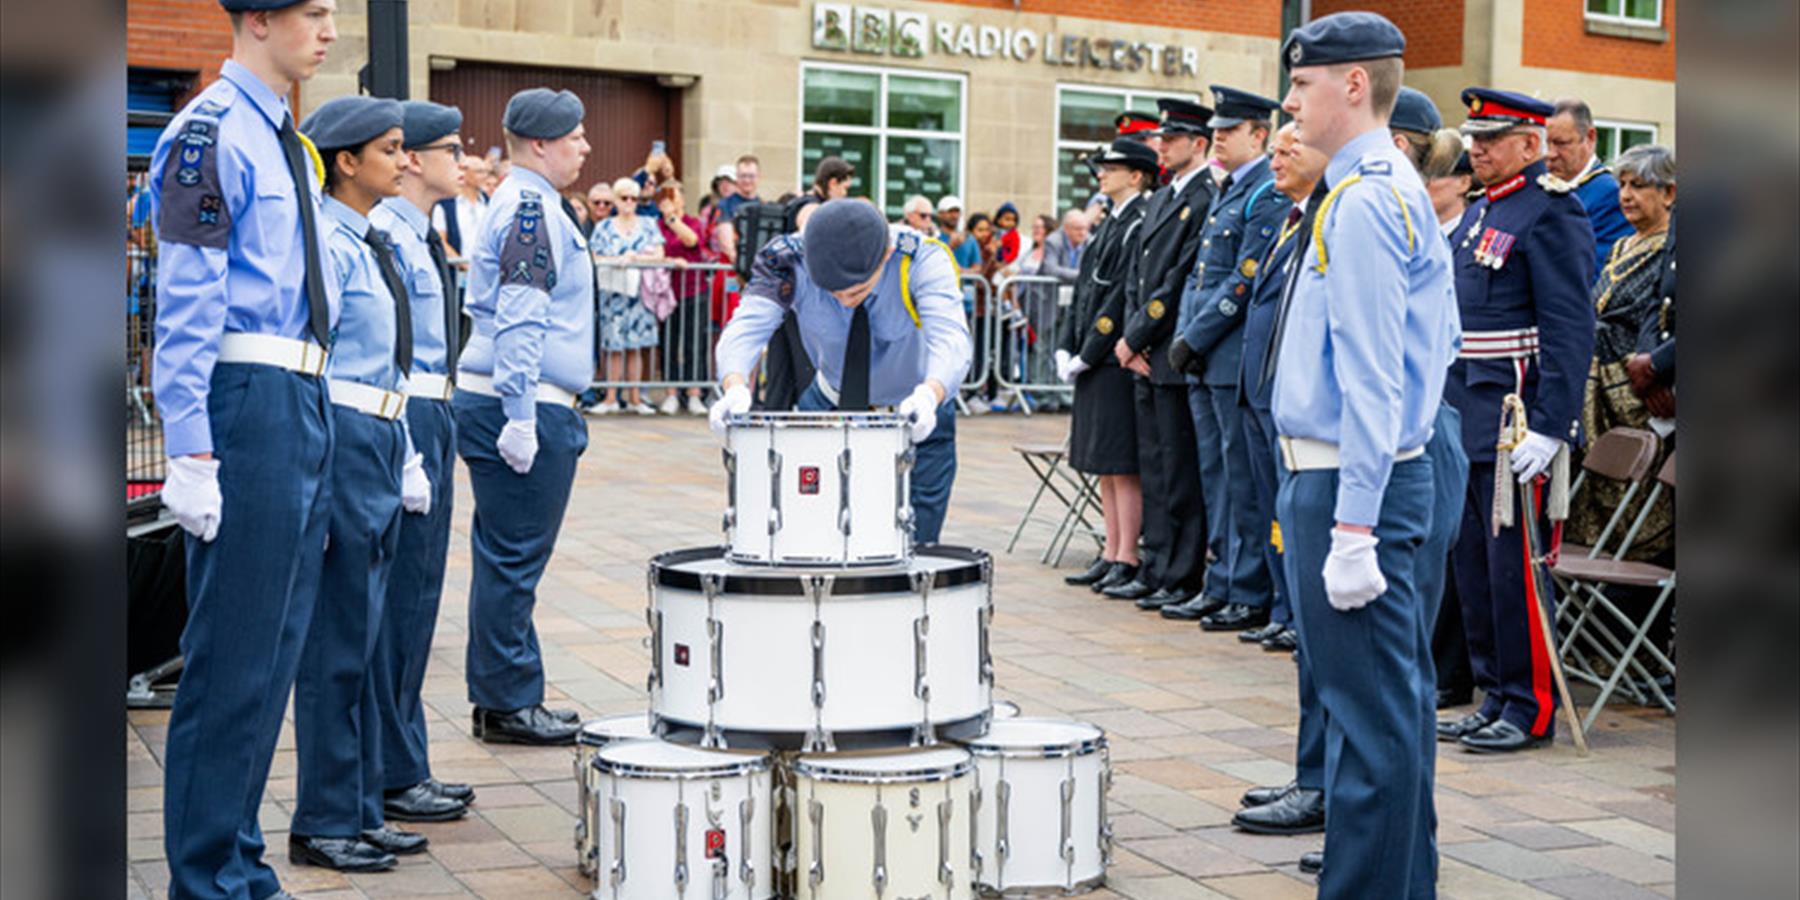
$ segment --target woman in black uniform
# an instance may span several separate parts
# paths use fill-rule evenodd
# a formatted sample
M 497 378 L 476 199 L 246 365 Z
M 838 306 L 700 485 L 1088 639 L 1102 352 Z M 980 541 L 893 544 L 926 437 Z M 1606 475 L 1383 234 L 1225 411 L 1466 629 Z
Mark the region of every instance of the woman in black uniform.
M 1134 579 L 1138 569 L 1137 547 L 1142 523 L 1142 503 L 1131 374 L 1119 365 L 1112 351 L 1123 316 L 1126 272 L 1150 194 L 1159 174 L 1156 152 L 1138 141 L 1119 139 L 1086 160 L 1098 178 L 1101 192 L 1111 200 L 1111 211 L 1081 258 L 1071 314 L 1065 318 L 1056 354 L 1059 378 L 1075 386 L 1069 461 L 1077 471 L 1098 476 L 1107 537 L 1100 557 L 1085 572 L 1065 578 L 1069 584 L 1088 585 L 1096 591 Z

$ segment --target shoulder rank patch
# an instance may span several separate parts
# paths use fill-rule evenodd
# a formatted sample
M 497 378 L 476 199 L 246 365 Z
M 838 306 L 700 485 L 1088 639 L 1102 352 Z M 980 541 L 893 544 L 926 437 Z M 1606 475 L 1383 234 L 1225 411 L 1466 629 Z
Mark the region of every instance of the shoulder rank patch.
M 1380 159 L 1365 160 L 1359 165 L 1358 172 L 1363 175 L 1379 175 L 1386 176 L 1392 173 L 1391 161 Z
M 503 245 L 499 262 L 499 269 L 503 285 L 519 285 L 549 291 L 554 285 L 555 262 L 552 251 L 547 243 L 538 241 L 544 227 L 543 209 L 535 193 L 522 191 L 520 203 L 515 211 L 513 221 Z
M 916 256 L 921 248 L 920 234 L 910 231 L 900 231 L 895 234 L 895 247 L 897 252 L 910 256 Z
M 1555 194 L 1565 194 L 1573 190 L 1574 185 L 1547 172 L 1537 178 L 1537 184 L 1548 193 Z
M 1147 314 L 1154 320 L 1158 320 L 1162 318 L 1166 310 L 1164 303 L 1160 300 L 1152 300 L 1147 307 Z
M 1258 264 L 1255 258 L 1245 258 L 1240 265 L 1240 272 L 1245 279 L 1254 278 L 1257 271 Z
M 232 221 L 223 196 L 217 158 L 217 123 L 215 119 L 195 117 L 186 121 L 169 149 L 162 173 L 157 230 L 158 240 L 221 249 L 228 247 Z
M 1109 316 L 1100 316 L 1095 323 L 1095 329 L 1102 335 L 1110 335 L 1114 328 L 1114 322 Z

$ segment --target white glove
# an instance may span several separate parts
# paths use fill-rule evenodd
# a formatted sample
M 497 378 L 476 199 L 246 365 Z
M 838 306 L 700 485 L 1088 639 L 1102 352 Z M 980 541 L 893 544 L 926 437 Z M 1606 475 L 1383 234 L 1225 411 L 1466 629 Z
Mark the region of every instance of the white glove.
M 1511 467 L 1519 482 L 1527 483 L 1546 471 L 1563 445 L 1563 441 L 1532 431 L 1528 431 L 1524 440 L 1511 450 Z
M 1349 611 L 1363 607 L 1387 590 L 1387 583 L 1379 568 L 1376 552 L 1378 540 L 1375 536 L 1334 528 L 1331 533 L 1331 548 L 1323 568 L 1324 585 L 1330 605 L 1338 611 Z
M 496 446 L 499 453 L 508 466 L 520 475 L 528 474 L 533 464 L 538 448 L 538 440 L 534 420 L 508 420 L 497 439 Z
M 909 396 L 898 405 L 896 412 L 902 417 L 910 421 L 912 439 L 915 444 L 920 443 L 930 436 L 937 426 L 937 408 L 939 404 L 936 393 L 929 384 L 919 384 Z
M 220 461 L 189 456 L 169 457 L 161 498 L 162 502 L 175 516 L 180 526 L 190 534 L 204 542 L 211 542 L 216 538 L 222 513 L 222 497 L 218 480 Z
M 403 509 L 410 514 L 428 515 L 431 508 L 431 483 L 423 468 L 422 454 L 415 453 L 405 462 L 402 473 L 401 496 Z
M 752 404 L 752 397 L 748 387 L 740 383 L 729 388 L 714 402 L 709 411 L 709 424 L 712 430 L 721 441 L 725 440 L 728 417 L 749 412 Z
M 1091 368 L 1090 364 L 1084 359 L 1080 357 L 1073 357 L 1068 368 L 1066 381 L 1072 383 L 1078 376 Z
M 1055 372 L 1059 381 L 1066 383 L 1071 381 L 1072 377 L 1069 373 L 1070 364 L 1073 357 L 1067 350 L 1057 349 L 1055 353 Z

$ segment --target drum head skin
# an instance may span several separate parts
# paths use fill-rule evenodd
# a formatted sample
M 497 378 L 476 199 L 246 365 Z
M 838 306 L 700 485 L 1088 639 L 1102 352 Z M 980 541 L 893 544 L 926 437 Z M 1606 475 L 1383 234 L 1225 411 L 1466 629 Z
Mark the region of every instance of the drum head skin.
M 1015 719 L 1020 717 L 1021 709 L 1017 703 L 1006 700 L 994 700 L 992 706 L 991 718 L 996 720 L 1005 719 Z
M 627 739 L 613 742 L 599 751 L 595 758 L 594 767 L 604 773 L 628 777 L 702 779 L 738 776 L 767 769 L 771 763 L 769 755 L 706 749 L 654 739 Z
M 658 585 L 674 589 L 703 592 L 705 575 L 720 578 L 719 591 L 726 594 L 807 597 L 815 577 L 830 577 L 830 597 L 852 597 L 886 593 L 913 593 L 912 579 L 915 573 L 930 573 L 934 590 L 991 580 L 991 557 L 986 551 L 950 545 L 927 545 L 916 548 L 915 556 L 908 565 L 859 568 L 848 572 L 842 568 L 752 567 L 727 561 L 725 546 L 693 548 L 665 552 L 651 559 L 651 576 Z
M 640 713 L 607 716 L 584 722 L 578 735 L 578 743 L 591 746 L 601 746 L 621 739 L 636 738 L 649 738 L 654 736 L 648 715 Z
M 1098 726 L 1081 721 L 1045 718 L 1020 717 L 993 720 L 986 734 L 964 741 L 965 746 L 975 755 L 1026 758 L 1047 758 L 1094 753 L 1106 748 L 1105 732 Z
M 968 751 L 947 745 L 899 752 L 823 754 L 802 755 L 793 761 L 791 768 L 796 775 L 820 781 L 869 784 L 916 783 L 954 779 L 972 770 L 972 760 Z

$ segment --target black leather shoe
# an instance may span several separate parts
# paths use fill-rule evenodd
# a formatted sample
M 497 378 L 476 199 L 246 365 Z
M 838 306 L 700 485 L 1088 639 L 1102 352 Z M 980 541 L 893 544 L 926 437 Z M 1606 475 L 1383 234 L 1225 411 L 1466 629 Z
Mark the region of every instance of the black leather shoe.
M 381 872 L 394 868 L 397 862 L 395 856 L 358 838 L 330 838 L 289 835 L 289 856 L 291 864 L 321 867 L 344 872 Z
M 1270 622 L 1259 627 L 1253 628 L 1240 632 L 1237 637 L 1239 641 L 1252 644 L 1260 644 L 1268 639 L 1277 635 L 1286 629 L 1286 624 Z
M 1436 727 L 1438 741 L 1455 741 L 1467 734 L 1472 733 L 1488 725 L 1492 721 L 1477 710 L 1454 720 L 1437 720 Z
M 1101 591 L 1102 595 L 1110 599 L 1135 601 L 1154 593 L 1156 589 L 1136 578 L 1135 578 L 1127 583 L 1106 588 Z
M 450 783 L 442 782 L 434 778 L 428 778 L 423 784 L 437 795 L 468 804 L 472 804 L 475 799 L 475 792 L 470 785 L 463 783 Z
M 535 745 L 573 745 L 581 727 L 577 724 L 562 720 L 539 705 L 510 711 L 487 710 L 477 707 L 474 711 L 473 736 L 490 743 L 511 743 Z
M 1469 704 L 1473 699 L 1472 688 L 1439 688 L 1436 693 L 1436 709 L 1440 710 Z
M 1457 741 L 1466 749 L 1478 753 L 1510 753 L 1548 745 L 1552 741 L 1549 735 L 1533 736 L 1504 719 L 1498 719 L 1477 730 L 1462 735 Z
M 1098 594 L 1109 588 L 1134 581 L 1138 573 L 1138 566 L 1121 562 L 1114 562 L 1106 575 L 1088 586 Z
M 364 830 L 361 834 L 362 840 L 366 843 L 396 856 L 417 854 L 424 852 L 429 843 L 428 837 L 420 833 L 401 830 L 385 824 L 381 829 Z
M 1285 628 L 1279 633 L 1261 642 L 1262 648 L 1268 652 L 1283 652 L 1292 653 L 1296 651 L 1298 646 L 1297 639 L 1297 633 L 1291 628 Z
M 1064 583 L 1075 586 L 1088 586 L 1104 577 L 1110 570 L 1113 564 L 1112 562 L 1103 558 L 1098 558 L 1084 572 L 1065 576 Z
M 1223 601 L 1208 597 L 1201 593 L 1183 603 L 1162 608 L 1159 614 L 1166 619 L 1181 621 L 1196 621 L 1221 609 L 1227 604 Z
M 1297 781 L 1291 781 L 1287 784 L 1276 786 L 1258 786 L 1247 789 L 1240 799 L 1240 807 L 1248 808 L 1266 805 L 1276 801 L 1298 787 Z
M 1136 606 L 1142 610 L 1158 610 L 1166 606 L 1183 602 L 1188 598 L 1184 592 L 1167 588 L 1161 588 L 1149 595 L 1136 600 Z
M 541 708 L 552 717 L 557 720 L 565 723 L 578 724 L 580 721 L 580 715 L 576 710 L 568 709 L 550 710 L 540 706 Z
M 1265 625 L 1269 620 L 1269 612 L 1267 608 L 1250 606 L 1241 604 L 1231 604 L 1204 617 L 1200 621 L 1201 630 L 1211 632 L 1240 631 Z
M 1298 868 L 1300 872 L 1308 874 L 1318 874 L 1322 871 L 1324 859 L 1324 850 L 1310 851 L 1302 854 L 1298 862 Z
M 1296 788 L 1274 802 L 1240 810 L 1233 816 L 1232 824 L 1240 829 L 1256 834 L 1289 835 L 1322 832 L 1325 827 L 1324 791 Z
M 384 796 L 383 811 L 385 818 L 404 822 L 437 822 L 454 820 L 463 817 L 467 811 L 467 805 L 463 802 L 432 791 L 428 783 L 421 783 L 400 791 L 389 792 Z

